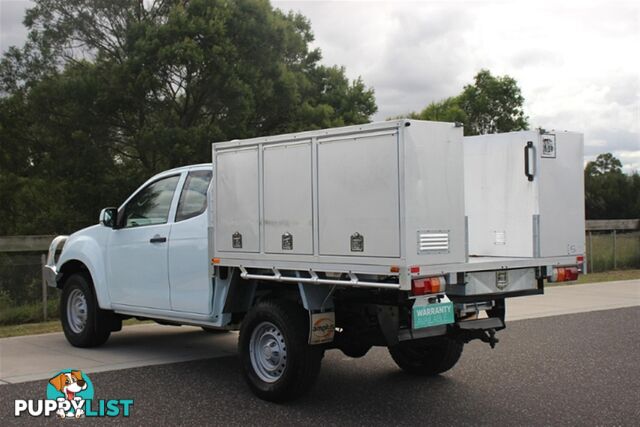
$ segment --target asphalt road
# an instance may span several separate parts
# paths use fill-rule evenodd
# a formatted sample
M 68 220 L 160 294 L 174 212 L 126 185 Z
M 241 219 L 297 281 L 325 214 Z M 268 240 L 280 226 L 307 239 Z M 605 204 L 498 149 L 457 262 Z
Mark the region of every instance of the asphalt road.
M 467 345 L 458 366 L 442 376 L 428 379 L 409 377 L 396 367 L 385 349 L 374 349 L 363 359 L 351 359 L 336 351 L 327 352 L 317 386 L 310 394 L 295 402 L 283 405 L 270 404 L 253 397 L 241 380 L 239 362 L 235 356 L 90 374 L 98 399 L 133 398 L 135 402 L 130 419 L 83 420 L 83 422 L 132 423 L 138 425 L 292 425 L 480 425 L 637 425 L 640 419 L 640 307 L 635 307 L 510 322 L 499 335 L 501 341 L 494 350 L 478 341 Z M 44 423 L 60 424 L 58 419 L 13 418 L 13 399 L 44 399 L 46 380 L 0 386 L 0 425 Z

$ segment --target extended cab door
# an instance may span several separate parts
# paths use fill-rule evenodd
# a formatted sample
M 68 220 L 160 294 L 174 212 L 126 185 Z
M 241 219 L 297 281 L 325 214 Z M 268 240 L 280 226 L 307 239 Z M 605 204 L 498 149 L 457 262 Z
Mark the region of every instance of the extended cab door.
M 123 206 L 118 215 L 118 224 L 120 228 L 113 230 L 108 243 L 108 256 L 109 272 L 108 287 L 112 302 L 121 305 L 170 310 L 170 299 L 167 258 L 168 254 L 168 238 L 170 229 L 169 216 L 180 177 L 178 173 L 154 181 L 140 190 Z
M 180 194 L 174 221 L 171 227 L 169 239 L 169 269 L 171 304 L 172 310 L 191 313 L 206 314 L 211 313 L 212 291 L 212 283 L 209 274 L 208 244 L 207 233 L 207 192 L 212 176 L 212 169 L 206 170 L 193 170 L 188 173 Z

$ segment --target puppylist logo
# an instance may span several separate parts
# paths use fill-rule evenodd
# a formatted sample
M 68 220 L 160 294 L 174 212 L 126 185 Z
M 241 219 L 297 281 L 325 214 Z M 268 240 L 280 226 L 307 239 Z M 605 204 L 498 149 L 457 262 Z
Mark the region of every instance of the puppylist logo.
M 46 389 L 46 399 L 15 400 L 14 416 L 19 417 L 27 414 L 34 417 L 44 416 L 48 417 L 54 415 L 60 418 L 105 417 L 129 416 L 133 405 L 133 399 L 123 399 L 95 400 L 93 384 L 87 375 L 78 370 L 68 369 L 60 372 L 49 380 Z

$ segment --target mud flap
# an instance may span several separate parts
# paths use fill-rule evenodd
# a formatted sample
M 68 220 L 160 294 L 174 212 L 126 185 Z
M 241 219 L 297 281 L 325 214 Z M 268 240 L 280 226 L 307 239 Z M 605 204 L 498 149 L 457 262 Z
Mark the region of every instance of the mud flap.
M 327 312 L 313 313 L 309 312 L 309 317 L 310 321 L 309 326 L 309 339 L 308 344 L 313 345 L 327 343 L 333 341 L 335 333 L 335 312 Z

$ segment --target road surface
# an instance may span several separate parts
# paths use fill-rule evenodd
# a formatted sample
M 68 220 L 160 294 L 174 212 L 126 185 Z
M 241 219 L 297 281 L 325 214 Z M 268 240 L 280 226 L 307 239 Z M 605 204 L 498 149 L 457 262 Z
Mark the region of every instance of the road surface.
M 40 399 L 45 397 L 46 379 L 59 369 L 74 367 L 88 372 L 96 390 L 96 399 L 135 399 L 130 422 L 141 425 L 161 424 L 224 425 L 254 424 L 363 425 L 455 424 L 460 425 L 497 424 L 538 425 L 561 424 L 636 425 L 640 415 L 640 309 L 638 302 L 640 281 L 616 284 L 584 285 L 548 289 L 545 296 L 513 299 L 509 316 L 524 319 L 509 322 L 506 330 L 499 333 L 500 342 L 494 351 L 480 341 L 468 344 L 458 365 L 444 375 L 433 378 L 414 378 L 399 371 L 384 348 L 375 348 L 364 358 L 352 359 L 337 351 L 327 351 L 317 385 L 307 397 L 287 405 L 270 404 L 253 397 L 240 378 L 240 367 L 235 352 L 237 334 L 210 335 L 193 328 L 174 328 L 146 325 L 128 328 L 124 333 L 115 334 L 107 346 L 70 357 L 60 334 L 50 334 L 18 339 L 0 339 L 0 371 L 12 384 L 0 385 L 0 425 L 11 423 L 34 423 L 34 418 L 13 418 L 14 399 Z M 16 350 L 25 345 L 21 356 L 23 371 L 11 377 L 6 364 L 20 365 Z M 555 315 L 560 306 L 570 312 L 581 309 L 583 313 Z M 93 362 L 94 368 L 73 365 L 73 361 Z M 41 380 L 24 382 L 41 371 Z M 124 419 L 98 420 L 110 423 L 128 421 Z M 573 301 L 578 290 L 583 303 Z M 43 377 L 47 365 L 56 363 Z M 573 302 L 564 304 L 563 299 L 570 296 Z M 56 418 L 37 422 L 59 422 Z M 529 319 L 523 308 L 529 306 Z M 632 307 L 612 309 L 616 305 Z
M 433 378 L 414 378 L 403 373 L 394 364 L 385 349 L 375 349 L 362 359 L 351 359 L 336 351 L 327 352 L 317 385 L 308 396 L 287 405 L 268 404 L 254 397 L 241 380 L 238 358 L 232 355 L 201 360 L 97 373 L 91 375 L 98 399 L 134 399 L 130 422 L 140 425 L 425 425 L 635 425 L 640 417 L 640 374 L 638 366 L 640 307 L 514 321 L 500 335 L 501 341 L 494 350 L 477 341 L 467 346 L 458 365 L 446 374 Z M 16 423 L 31 424 L 35 419 L 12 417 L 13 399 L 44 398 L 46 380 L 0 386 L 0 424 Z M 98 419 L 110 425 L 127 419 Z M 57 425 L 61 422 L 56 419 L 40 420 Z

